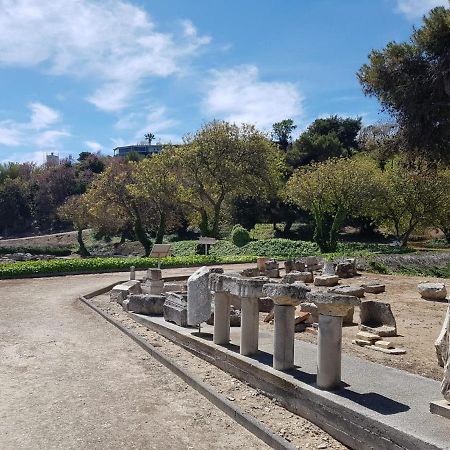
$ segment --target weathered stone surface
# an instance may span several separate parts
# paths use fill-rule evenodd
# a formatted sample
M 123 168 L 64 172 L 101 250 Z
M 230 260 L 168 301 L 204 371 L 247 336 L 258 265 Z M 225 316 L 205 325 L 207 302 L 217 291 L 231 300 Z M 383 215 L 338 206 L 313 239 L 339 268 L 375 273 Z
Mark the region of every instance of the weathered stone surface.
M 337 286 L 329 289 L 329 293 L 330 292 L 342 295 L 351 295 L 360 298 L 364 297 L 364 288 L 360 286 L 359 286 L 340 285 L 342 286 Z
M 397 336 L 397 331 L 396 322 L 389 303 L 386 303 L 374 301 L 363 301 L 360 306 L 360 322 L 359 329 L 363 331 L 368 331 L 381 337 L 388 336 Z
M 445 285 L 442 283 L 434 283 L 426 282 L 418 285 L 418 291 L 424 299 L 429 300 L 433 300 L 442 301 L 446 299 L 447 291 Z
M 259 311 L 259 312 L 263 312 L 267 313 L 271 311 L 272 311 L 274 305 L 273 300 L 269 297 L 262 297 L 258 299 Z
M 384 348 L 377 346 L 374 345 L 367 347 L 373 350 L 388 354 L 398 355 L 401 354 L 405 354 L 406 352 L 406 350 L 402 348 L 389 348 L 391 349 Z
M 438 362 L 441 367 L 445 367 L 445 362 L 449 354 L 450 348 L 450 305 L 447 310 L 441 330 L 440 334 L 435 342 L 435 346 Z
M 309 302 L 304 302 L 299 305 L 301 311 L 310 313 L 310 317 L 306 320 L 308 324 L 309 323 L 318 323 L 319 314 L 317 305 L 313 303 Z
M 378 335 L 376 334 L 364 331 L 360 331 L 356 333 L 356 338 L 359 339 L 367 340 L 371 342 L 379 341 L 380 339 Z
M 177 283 L 173 282 L 164 282 L 163 288 L 163 292 L 172 292 L 181 291 L 181 285 Z
M 249 268 L 241 271 L 240 274 L 243 277 L 256 277 L 260 275 L 260 272 L 258 268 Z
M 294 270 L 294 262 L 291 260 L 286 260 L 284 263 L 285 273 L 288 274 Z
M 376 340 L 378 341 L 375 341 L 374 345 L 381 348 L 390 349 L 395 348 L 395 346 L 392 342 L 388 341 L 380 340 Z
M 163 315 L 163 307 L 166 297 L 161 295 L 137 294 L 131 294 L 123 303 L 124 310 L 132 312 L 139 314 L 150 315 Z
M 316 286 L 320 286 L 331 287 L 337 285 L 339 281 L 339 277 L 336 275 L 319 275 L 321 276 L 316 276 L 314 279 L 314 285 Z
M 331 261 L 325 261 L 324 264 L 322 272 L 322 275 L 335 275 L 335 266 L 333 262 Z
M 211 273 L 219 274 L 223 273 L 223 269 L 219 268 L 202 267 L 188 278 L 187 307 L 187 320 L 189 325 L 197 325 L 202 323 L 210 317 L 211 313 L 211 305 L 212 297 L 209 285 L 209 277 Z
M 354 307 L 351 307 L 343 318 L 343 325 L 347 326 L 352 325 L 353 325 L 354 309 Z
M 359 306 L 361 303 L 360 299 L 354 296 L 343 295 L 326 292 L 311 292 L 306 294 L 307 300 L 316 304 L 320 314 L 338 317 L 343 317 L 347 315 L 349 309 L 353 306 Z
M 187 320 L 187 294 L 169 292 L 163 306 L 164 319 L 169 322 L 173 322 L 178 325 L 184 327 L 188 327 Z
M 233 327 L 237 327 L 241 326 L 241 311 L 238 309 L 231 308 L 230 311 L 230 326 Z M 209 325 L 214 325 L 214 313 L 212 310 L 211 317 L 205 322 Z
M 308 283 L 312 283 L 314 279 L 313 274 L 310 272 L 291 271 L 291 272 L 287 274 L 282 278 L 281 282 L 291 284 L 297 282 Z
M 270 258 L 266 257 L 258 257 L 257 260 L 257 267 L 258 271 L 262 271 L 266 270 L 266 264 L 269 260 L 270 262 Z
M 130 269 L 130 273 L 129 278 L 130 280 L 134 280 L 136 279 L 135 266 L 131 266 Z
M 342 262 L 340 262 L 336 265 L 335 274 L 339 276 L 341 278 L 351 278 L 356 276 L 357 274 L 356 263 L 355 259 L 351 258 L 353 259 L 348 259 Z
M 310 292 L 310 288 L 303 284 L 303 285 L 298 283 L 294 284 L 267 283 L 263 287 L 263 295 L 271 298 L 276 305 L 297 306 L 301 301 L 306 299 L 307 292 Z
M 147 274 L 146 278 L 149 280 L 153 281 L 157 281 L 162 280 L 162 271 L 161 269 L 153 268 L 147 270 Z
M 445 400 L 438 400 L 440 401 L 436 401 L 430 402 L 430 412 L 433 414 L 439 415 L 448 419 L 450 419 L 450 403 Z
M 382 283 L 378 281 L 372 281 L 361 285 L 364 289 L 365 293 L 368 293 L 377 294 L 385 292 L 385 285 Z
M 141 293 L 141 288 L 139 280 L 130 280 L 126 282 L 113 287 L 110 293 L 110 300 L 115 301 L 122 305 L 122 302 L 126 299 L 129 294 L 134 293 Z
M 263 285 L 269 281 L 268 277 L 248 278 L 244 278 L 236 276 L 231 276 L 227 274 L 222 274 L 212 273 L 209 277 L 209 281 L 210 289 L 215 292 L 224 292 L 239 297 L 258 298 L 263 297 L 262 291 Z
M 143 293 L 153 295 L 160 295 L 163 293 L 164 287 L 164 281 L 162 280 L 150 280 L 148 279 L 141 283 L 141 289 Z

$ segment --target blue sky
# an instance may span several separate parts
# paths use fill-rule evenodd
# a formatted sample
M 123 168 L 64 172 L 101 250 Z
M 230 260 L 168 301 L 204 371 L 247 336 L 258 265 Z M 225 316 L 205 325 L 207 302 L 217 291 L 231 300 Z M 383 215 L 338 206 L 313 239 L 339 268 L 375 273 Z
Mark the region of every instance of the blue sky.
M 447 0 L 138 0 L 0 0 L 0 161 L 42 161 L 44 153 L 54 151 L 63 156 L 89 150 L 110 154 L 115 146 L 138 142 L 148 130 L 153 132 L 159 142 L 179 142 L 182 136 L 199 128 L 202 123 L 213 118 L 253 123 L 263 130 L 269 130 L 273 122 L 292 117 L 301 131 L 315 118 L 329 115 L 362 116 L 365 124 L 383 120 L 376 100 L 364 97 L 355 76 L 371 49 L 384 47 L 387 42 L 407 40 L 414 24 L 420 23 L 422 15 L 434 6 L 448 4 Z

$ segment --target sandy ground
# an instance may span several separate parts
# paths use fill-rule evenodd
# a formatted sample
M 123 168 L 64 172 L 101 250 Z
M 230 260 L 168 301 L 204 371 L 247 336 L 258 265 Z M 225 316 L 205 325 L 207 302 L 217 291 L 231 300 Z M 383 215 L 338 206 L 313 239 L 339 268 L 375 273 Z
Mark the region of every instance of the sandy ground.
M 118 330 L 76 299 L 81 294 L 121 279 L 124 275 L 110 274 L 23 280 L 0 281 L 2 312 L 0 319 L 0 382 L 1 390 L 0 413 L 0 449 L 210 449 L 214 448 L 259 449 L 268 447 L 237 424 L 152 358 Z
M 358 285 L 368 280 L 379 280 L 386 284 L 386 292 L 381 294 L 366 294 L 365 299 L 390 303 L 397 325 L 398 336 L 383 339 L 391 341 L 398 347 L 406 349 L 406 355 L 389 355 L 350 343 L 358 332 L 359 308 L 355 308 L 354 325 L 343 327 L 343 352 L 385 365 L 402 369 L 410 372 L 437 380 L 442 380 L 443 369 L 438 366 L 434 346 L 434 342 L 439 335 L 448 305 L 446 302 L 427 301 L 421 298 L 417 291 L 417 284 L 428 280 L 427 278 L 419 277 L 384 275 L 378 275 L 365 273 L 362 276 L 346 280 L 341 280 L 339 284 Z M 317 343 L 317 333 L 303 332 L 296 334 L 296 338 L 310 342 Z M 443 281 L 450 289 L 450 280 L 433 278 L 432 281 Z M 261 321 L 263 327 L 273 327 L 273 325 L 265 324 L 262 320 L 266 314 L 262 314 Z
M 11 247 L 18 247 L 22 246 L 31 247 L 70 247 L 77 244 L 77 231 L 72 231 L 70 232 L 65 232 L 53 234 L 26 237 L 10 239 L 0 239 L 0 246 Z M 86 238 L 88 235 L 89 231 L 84 231 L 83 233 Z

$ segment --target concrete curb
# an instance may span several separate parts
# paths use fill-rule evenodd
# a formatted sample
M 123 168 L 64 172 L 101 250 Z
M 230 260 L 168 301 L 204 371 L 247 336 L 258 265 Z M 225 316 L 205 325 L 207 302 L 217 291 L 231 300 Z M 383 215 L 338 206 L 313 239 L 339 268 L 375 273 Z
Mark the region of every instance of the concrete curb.
M 226 414 L 272 448 L 282 450 L 282 449 L 293 450 L 297 448 L 271 430 L 253 417 L 246 413 L 236 406 L 222 395 L 216 392 L 194 375 L 189 373 L 142 338 L 133 332 L 127 329 L 119 322 L 87 300 L 87 299 L 106 292 L 119 283 L 115 283 L 107 287 L 80 297 L 80 300 L 121 331 L 136 342 L 142 348 L 158 361 L 170 370 Z

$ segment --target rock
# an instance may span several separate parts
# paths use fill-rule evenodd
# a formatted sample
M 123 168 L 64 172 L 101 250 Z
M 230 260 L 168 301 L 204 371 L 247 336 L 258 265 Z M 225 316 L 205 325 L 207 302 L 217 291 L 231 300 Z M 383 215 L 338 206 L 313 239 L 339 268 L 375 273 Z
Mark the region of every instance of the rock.
M 339 262 L 336 266 L 335 273 L 337 275 L 341 278 L 351 278 L 356 276 L 357 274 L 356 263 L 355 259 L 348 259 L 343 262 Z
M 151 315 L 163 315 L 163 307 L 166 297 L 161 295 L 137 294 L 131 294 L 128 298 L 123 304 L 124 310 L 136 313 L 136 314 Z
M 154 281 L 158 281 L 162 280 L 162 271 L 161 269 L 153 268 L 152 269 L 148 269 L 147 272 L 146 279 L 149 280 Z
M 294 270 L 294 262 L 291 260 L 286 260 L 284 263 L 285 273 L 288 274 L 292 271 Z
M 301 332 L 305 331 L 308 326 L 309 325 L 305 322 L 300 322 L 295 324 L 294 332 Z
M 298 311 L 296 311 L 295 318 L 295 323 L 296 325 L 306 321 L 312 315 L 308 312 Z
M 126 299 L 129 294 L 136 294 L 141 293 L 141 288 L 139 280 L 130 280 L 126 282 L 115 286 L 114 286 L 110 292 L 110 301 L 116 302 L 122 305 L 123 301 Z
M 325 261 L 324 264 L 322 272 L 322 275 L 335 275 L 335 267 L 333 262 L 329 261 Z
M 167 322 L 172 322 L 180 326 L 184 327 L 188 327 L 187 318 L 187 294 L 177 293 L 173 292 L 169 292 L 163 306 L 163 310 L 164 318 Z
M 385 348 L 382 348 L 378 346 L 373 345 L 368 347 L 369 348 L 373 350 L 388 354 L 398 355 L 399 354 L 405 354 L 406 352 L 406 350 L 401 348 L 393 348 L 389 349 Z
M 337 317 L 344 317 L 348 314 L 348 310 L 353 306 L 359 306 L 361 302 L 359 298 L 352 296 L 336 294 L 328 292 L 319 292 L 310 292 L 306 294 L 307 300 L 316 304 L 320 315 L 327 315 Z
M 357 345 L 364 346 L 373 345 L 374 343 L 372 341 L 363 339 L 355 339 L 354 341 Z
M 283 277 L 281 281 L 283 283 L 292 284 L 296 282 L 308 283 L 312 283 L 313 281 L 313 275 L 311 272 L 307 272 L 291 271 L 291 272 Z
M 241 324 L 241 311 L 238 309 L 231 308 L 230 311 L 230 326 L 233 327 L 239 327 Z M 205 322 L 209 325 L 214 325 L 214 312 L 212 312 L 210 318 Z
M 245 269 L 240 272 L 240 275 L 244 277 L 256 277 L 260 275 L 260 272 L 258 268 L 247 268 L 249 269 Z
M 174 292 L 181 291 L 181 285 L 178 284 L 173 282 L 164 282 L 163 288 L 163 292 Z
M 270 321 L 274 320 L 274 312 L 273 310 L 264 318 L 264 322 L 267 323 L 272 322 Z
M 263 294 L 266 296 L 271 298 L 276 305 L 283 305 L 296 306 L 301 303 L 301 301 L 306 299 L 306 295 L 311 289 L 304 284 L 295 283 L 297 284 L 268 283 L 263 285 Z
M 308 312 L 310 315 L 308 319 L 307 318 L 307 323 L 318 323 L 318 316 L 319 318 L 318 308 L 314 303 L 304 302 L 299 305 L 300 310 L 303 312 Z
M 360 298 L 364 297 L 364 293 L 365 291 L 363 287 L 359 286 L 342 285 L 340 286 L 334 287 L 329 289 L 329 292 L 332 292 L 337 294 L 346 295 L 352 295 L 357 297 Z
M 271 298 L 269 297 L 261 297 L 263 298 L 258 298 L 259 312 L 263 312 L 267 313 L 271 311 L 272 311 L 274 304 Z
M 257 260 L 257 270 L 261 272 L 265 270 L 266 270 L 266 264 L 269 260 L 270 262 L 270 258 L 264 257 L 258 257 Z
M 422 297 L 427 300 L 432 300 L 441 301 L 446 299 L 447 291 L 445 285 L 442 283 L 434 283 L 426 282 L 424 283 L 420 283 L 417 288 Z
M 364 331 L 360 331 L 356 333 L 356 338 L 359 339 L 367 340 L 371 342 L 379 341 L 380 339 L 378 335 L 376 334 Z
M 219 268 L 202 267 L 188 278 L 187 307 L 187 320 L 188 324 L 193 326 L 201 324 L 211 316 L 211 305 L 212 297 L 209 285 L 209 276 L 213 273 L 219 274 L 223 273 L 223 269 Z
M 450 331 L 450 306 L 449 306 L 446 313 L 441 331 L 435 343 L 435 347 L 438 361 L 438 364 L 442 367 L 444 367 L 447 356 L 449 353 Z
M 362 289 L 363 287 L 366 294 L 367 293 L 377 294 L 385 292 L 385 285 L 378 281 L 372 281 L 361 285 Z
M 353 325 L 354 309 L 354 307 L 351 307 L 343 318 L 343 324 L 344 326 Z
M 153 295 L 160 295 L 163 293 L 164 287 L 164 282 L 161 278 L 161 280 L 155 280 L 147 279 L 142 283 L 141 284 L 141 289 L 143 293 Z
M 386 303 L 374 301 L 363 301 L 360 306 L 360 322 L 359 329 L 362 331 L 368 331 L 381 337 L 396 336 L 397 332 L 396 322 L 389 303 Z
M 336 275 L 319 275 L 321 276 L 316 276 L 314 279 L 314 285 L 317 286 L 322 286 L 331 287 L 337 285 L 339 281 L 339 277 Z
M 265 270 L 263 273 L 263 275 L 268 277 L 271 278 L 280 278 L 279 269 L 271 269 L 269 270 Z
M 375 341 L 374 345 L 381 348 L 390 349 L 395 348 L 395 345 L 391 342 L 390 341 L 378 340 L 379 341 Z

